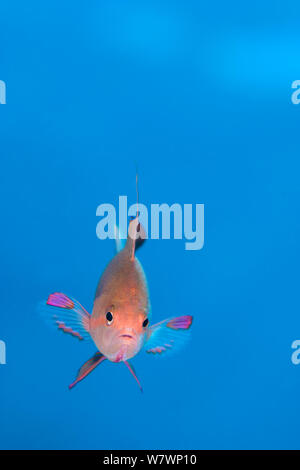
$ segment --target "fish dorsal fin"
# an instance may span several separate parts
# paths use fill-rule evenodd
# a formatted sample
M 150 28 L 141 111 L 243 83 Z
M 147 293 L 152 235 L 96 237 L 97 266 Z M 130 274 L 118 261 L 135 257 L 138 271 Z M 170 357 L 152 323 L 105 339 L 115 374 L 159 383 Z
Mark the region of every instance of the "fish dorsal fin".
M 126 243 L 126 234 L 124 238 L 124 236 L 117 225 L 115 225 L 115 233 L 116 249 L 117 253 L 119 252 L 125 247 Z
M 136 170 L 136 192 L 137 196 L 136 211 L 136 216 L 130 221 L 128 229 L 128 234 L 127 241 L 125 247 L 129 252 L 131 260 L 134 260 L 135 256 L 135 252 L 144 242 L 147 237 L 147 235 L 144 228 L 141 224 L 139 220 L 139 214 L 140 216 L 139 207 L 139 201 L 138 178 L 138 173 Z
M 131 257 L 133 260 L 135 256 L 135 251 L 142 245 L 147 237 L 146 233 L 143 227 L 139 221 L 139 219 L 137 215 L 129 224 L 127 241 L 126 244 L 126 248 L 130 251 Z

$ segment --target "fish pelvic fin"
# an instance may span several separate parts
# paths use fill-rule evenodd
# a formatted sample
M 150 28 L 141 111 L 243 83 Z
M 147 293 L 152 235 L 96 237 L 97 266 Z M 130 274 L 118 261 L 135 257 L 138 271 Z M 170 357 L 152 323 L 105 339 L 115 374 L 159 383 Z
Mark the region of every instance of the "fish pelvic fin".
M 139 380 L 137 377 L 136 373 L 133 367 L 129 362 L 130 361 L 124 361 L 125 364 L 135 379 L 138 384 L 139 387 L 142 393 L 143 393 L 143 389 Z
M 101 363 L 107 358 L 102 354 L 100 352 L 96 352 L 93 357 L 84 363 L 78 371 L 77 376 L 74 382 L 69 385 L 69 389 L 71 390 L 76 384 L 82 380 L 91 372 Z
M 78 301 L 62 293 L 54 292 L 56 293 L 50 294 L 46 302 L 41 302 L 38 309 L 43 318 L 50 324 L 54 326 L 59 330 L 75 337 L 80 340 L 87 339 L 91 339 L 89 332 L 90 315 L 82 306 Z
M 167 319 L 150 327 L 148 331 L 148 339 L 146 342 L 144 347 L 147 353 L 160 356 L 168 355 L 170 352 L 179 350 L 186 343 L 190 336 L 190 327 L 194 318 L 189 315 L 184 315 L 184 316 Z

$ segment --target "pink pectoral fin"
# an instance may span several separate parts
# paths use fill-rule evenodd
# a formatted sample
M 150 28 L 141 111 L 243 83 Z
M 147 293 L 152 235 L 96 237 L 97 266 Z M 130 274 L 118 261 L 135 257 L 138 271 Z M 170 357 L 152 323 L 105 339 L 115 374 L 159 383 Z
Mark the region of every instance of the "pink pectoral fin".
M 173 329 L 187 329 L 191 326 L 193 319 L 193 317 L 189 315 L 183 315 L 185 316 L 176 317 L 172 319 L 169 321 L 168 322 L 166 326 Z
M 76 380 L 71 384 L 69 385 L 69 389 L 72 389 L 76 384 L 82 380 L 91 372 L 102 362 L 107 358 L 99 352 L 96 352 L 93 357 L 83 364 L 79 370 L 77 376 Z
M 57 293 L 50 294 L 46 303 L 46 304 L 54 307 L 58 307 L 72 310 L 75 306 L 75 304 L 73 300 L 64 294 L 63 293 L 59 293 L 55 292 Z
M 61 331 L 79 339 L 79 340 L 90 339 L 89 328 L 90 315 L 82 306 L 78 301 L 61 293 L 56 292 L 48 296 L 47 302 L 42 302 L 39 306 L 39 310 L 43 317 L 51 324 L 57 327 Z
M 149 328 L 149 338 L 145 345 L 146 351 L 148 353 L 157 354 L 161 355 L 170 351 L 174 351 L 180 349 L 185 344 L 189 337 L 189 329 L 193 321 L 193 317 L 189 315 L 186 315 L 165 320 Z

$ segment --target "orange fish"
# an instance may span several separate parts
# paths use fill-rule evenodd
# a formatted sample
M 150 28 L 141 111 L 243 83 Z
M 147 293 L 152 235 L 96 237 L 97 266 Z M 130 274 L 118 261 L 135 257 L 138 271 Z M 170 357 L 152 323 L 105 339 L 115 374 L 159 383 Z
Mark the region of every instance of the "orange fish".
M 143 244 L 146 235 L 138 219 L 138 212 L 136 218 L 130 222 L 127 239 L 123 245 L 118 233 L 116 239 L 118 252 L 105 269 L 99 281 L 95 296 L 92 314 L 88 313 L 78 301 L 61 293 L 52 293 L 42 305 L 41 311 L 58 329 L 79 339 L 92 339 L 97 348 L 97 352 L 79 369 L 76 379 L 69 387 L 70 389 L 83 379 L 95 368 L 106 359 L 113 362 L 124 362 L 136 380 L 141 390 L 143 390 L 133 368 L 127 360 L 133 357 L 143 348 L 150 354 L 164 355 L 170 351 L 179 347 L 188 337 L 187 331 L 192 323 L 192 316 L 188 315 L 167 319 L 151 326 L 151 313 L 148 289 L 144 271 L 135 254 L 136 250 Z

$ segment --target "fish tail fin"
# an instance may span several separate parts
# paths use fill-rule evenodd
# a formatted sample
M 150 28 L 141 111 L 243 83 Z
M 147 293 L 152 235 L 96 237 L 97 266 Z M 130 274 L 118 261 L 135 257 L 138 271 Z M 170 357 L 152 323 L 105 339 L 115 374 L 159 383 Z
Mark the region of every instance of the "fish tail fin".
M 150 327 L 148 331 L 148 339 L 145 344 L 145 348 L 147 353 L 162 355 L 168 354 L 169 352 L 178 350 L 186 343 L 189 338 L 190 329 L 193 319 L 193 317 L 189 315 L 184 315 L 184 316 L 167 319 Z
M 102 354 L 100 352 L 96 352 L 92 358 L 91 358 L 82 365 L 78 371 L 77 376 L 74 382 L 69 385 L 69 389 L 71 390 L 75 385 L 86 377 L 93 370 L 102 362 L 107 358 Z
M 41 302 L 38 309 L 40 313 L 46 321 L 52 325 L 56 326 L 57 329 L 73 336 L 81 340 L 91 338 L 89 332 L 90 315 L 82 306 L 78 301 L 62 293 L 54 292 L 56 293 L 50 294 L 46 302 Z
M 128 361 L 124 361 L 125 364 L 135 379 L 138 384 L 139 387 L 142 393 L 143 393 L 143 390 L 140 382 L 138 378 L 137 377 L 137 376 L 133 367 Z

